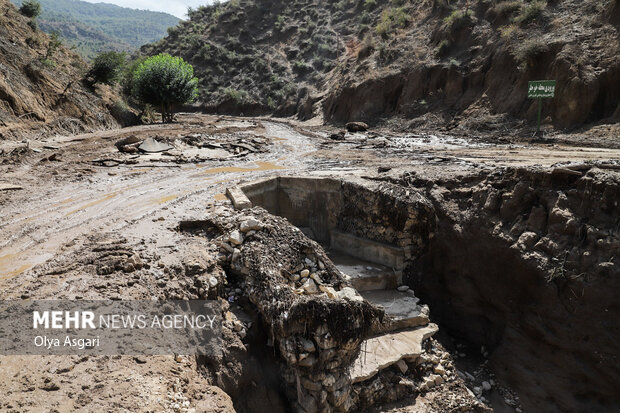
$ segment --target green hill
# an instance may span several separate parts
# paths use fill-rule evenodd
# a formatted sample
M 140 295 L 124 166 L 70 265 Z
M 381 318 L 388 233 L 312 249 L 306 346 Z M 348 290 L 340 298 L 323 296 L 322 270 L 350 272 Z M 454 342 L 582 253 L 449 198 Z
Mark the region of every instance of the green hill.
M 160 39 L 166 35 L 168 27 L 176 25 L 180 20 L 176 17 L 165 13 L 125 8 L 105 3 L 98 3 L 94 4 L 77 0 L 39 0 L 42 6 L 42 13 L 39 19 L 39 26 L 46 32 L 58 31 L 67 45 L 75 47 L 78 52 L 87 58 L 91 58 L 98 53 L 105 50 L 132 51 L 144 44 Z M 18 7 L 22 0 L 12 0 Z

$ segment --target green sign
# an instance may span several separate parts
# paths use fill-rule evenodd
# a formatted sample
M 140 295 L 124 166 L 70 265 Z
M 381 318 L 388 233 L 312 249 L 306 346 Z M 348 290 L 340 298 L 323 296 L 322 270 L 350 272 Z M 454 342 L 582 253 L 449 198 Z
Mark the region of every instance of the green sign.
M 543 80 L 541 81 L 532 81 L 528 82 L 528 98 L 553 98 L 555 94 L 556 80 Z
M 541 117 L 542 109 L 542 98 L 554 98 L 555 94 L 556 80 L 543 80 L 541 81 L 528 81 L 528 98 L 537 98 L 538 100 L 537 132 L 536 132 L 537 136 L 540 132 Z

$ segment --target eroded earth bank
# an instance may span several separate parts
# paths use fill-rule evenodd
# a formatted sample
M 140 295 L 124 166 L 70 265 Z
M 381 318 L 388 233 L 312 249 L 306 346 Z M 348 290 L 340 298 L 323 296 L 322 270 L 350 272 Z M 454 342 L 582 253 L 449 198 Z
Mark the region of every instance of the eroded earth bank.
M 177 124 L 144 126 L 3 146 L 0 200 L 0 292 L 2 299 L 212 299 L 222 301 L 222 347 L 212 356 L 0 356 L 1 411 L 329 412 L 618 412 L 620 309 L 614 296 L 618 288 L 620 245 L 620 151 L 589 144 L 588 148 L 549 142 L 519 142 L 503 145 L 437 135 L 403 135 L 384 130 L 339 134 L 330 129 L 274 119 L 235 118 L 185 114 Z

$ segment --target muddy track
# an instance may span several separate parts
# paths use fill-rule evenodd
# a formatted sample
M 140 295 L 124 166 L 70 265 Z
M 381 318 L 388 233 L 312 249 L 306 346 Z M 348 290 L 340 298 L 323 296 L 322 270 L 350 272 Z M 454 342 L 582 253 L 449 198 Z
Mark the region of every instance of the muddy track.
M 228 187 L 279 176 L 307 176 L 316 189 L 306 193 L 288 178 L 291 194 L 289 223 L 258 210 L 251 213 L 276 227 L 268 243 L 257 241 L 243 253 L 257 275 L 283 251 L 293 269 L 308 256 L 297 256 L 286 240 L 295 240 L 326 264 L 337 289 L 346 284 L 318 246 L 292 227 L 299 211 L 326 210 L 341 230 L 377 242 L 408 248 L 408 258 L 425 265 L 423 276 L 405 267 L 414 287 L 422 293 L 446 331 L 458 332 L 458 326 L 477 320 L 463 311 L 465 323 L 449 319 L 461 290 L 447 291 L 454 296 L 451 305 L 441 301 L 450 285 L 450 266 L 461 268 L 460 256 L 451 252 L 449 241 L 462 231 L 461 225 L 479 228 L 502 251 L 534 250 L 533 241 L 539 235 L 543 247 L 528 264 L 518 252 L 514 258 L 535 281 L 539 292 L 554 289 L 545 279 L 559 252 L 549 249 L 573 227 L 562 211 L 567 207 L 577 220 L 588 221 L 587 201 L 577 198 L 573 203 L 575 181 L 591 192 L 594 187 L 612 210 L 619 165 L 620 150 L 544 144 L 518 145 L 495 145 L 444 136 L 395 134 L 389 131 L 349 134 L 344 141 L 333 141 L 325 129 L 283 120 L 182 115 L 178 124 L 143 126 L 29 143 L 19 156 L 1 165 L 2 181 L 23 187 L 19 190 L 0 191 L 0 290 L 3 299 L 28 298 L 144 298 L 175 299 L 204 298 L 205 275 L 231 285 L 208 294 L 228 298 L 243 294 L 244 266 L 220 259 L 228 254 L 201 231 L 180 229 L 179 223 L 222 219 L 221 228 L 237 225 L 245 218 L 233 214 L 224 192 Z M 228 342 L 229 359 L 215 361 L 210 371 L 194 359 L 163 357 L 134 360 L 130 357 L 81 359 L 34 357 L 26 367 L 22 357 L 0 357 L 1 368 L 16 373 L 19 379 L 0 381 L 0 386 L 14 395 L 1 401 L 1 408 L 36 407 L 53 402 L 59 411 L 70 411 L 80 405 L 93 412 L 97 401 L 110 406 L 135 406 L 136 400 L 147 399 L 144 410 L 185 411 L 174 407 L 177 400 L 212 411 L 207 402 L 216 400 L 221 411 L 232 411 L 230 399 L 215 387 L 202 391 L 215 383 L 232 397 L 238 411 L 246 411 L 259 401 L 264 409 L 283 412 L 296 396 L 278 394 L 278 378 L 247 393 L 243 390 L 261 377 L 255 371 L 266 366 L 275 370 L 275 361 L 255 361 L 232 332 Z M 392 389 L 393 371 L 373 378 L 373 385 L 355 384 L 358 399 L 346 399 L 345 405 L 369 406 L 400 399 L 415 390 L 427 395 L 384 408 L 413 409 L 415 405 L 430 406 L 425 412 L 451 411 L 468 405 L 468 411 L 486 411 L 482 394 L 468 392 L 464 384 L 469 378 L 457 371 L 472 360 L 454 363 L 442 346 L 434 341 L 427 348 L 429 361 L 443 359 L 449 381 L 433 393 L 405 381 Z M 601 248 L 588 251 L 600 270 L 614 271 L 613 260 L 606 261 L 615 244 L 611 219 L 592 219 L 590 232 Z M 114 142 L 131 136 L 156 138 L 176 146 L 178 154 L 129 154 L 119 152 Z M 217 159 L 194 161 L 184 156 L 182 151 L 212 153 L 231 141 L 255 142 L 252 151 L 239 150 Z M 556 225 L 532 230 L 516 210 L 538 217 L 540 210 L 529 198 L 547 202 Z M 95 386 L 98 380 L 84 372 L 105 366 L 103 393 L 84 396 L 79 383 Z M 127 387 L 128 396 L 119 400 L 112 390 L 114 381 L 128 372 L 137 374 L 136 385 Z M 503 412 L 518 412 L 517 398 L 498 384 L 496 394 Z M 273 278 L 264 292 L 247 295 L 258 303 L 268 303 L 280 280 Z M 53 373 L 39 374 L 66 362 L 76 371 L 58 380 Z M 500 306 L 494 300 L 498 287 L 467 308 Z M 411 364 L 410 376 L 432 373 L 438 364 Z M 474 389 L 493 376 L 485 366 L 468 387 Z M 303 376 L 310 395 L 316 387 L 321 373 Z M 257 306 L 266 323 L 279 317 L 261 304 Z M 295 365 L 288 365 L 287 391 L 294 388 Z M 571 201 L 555 209 L 556 193 L 565 192 Z M 493 349 L 497 342 L 466 337 L 472 343 Z M 568 237 L 568 246 L 577 257 L 585 248 Z M 467 270 L 485 279 L 478 259 Z M 443 238 L 433 244 L 445 247 L 428 250 L 432 231 Z M 512 368 L 509 357 L 495 361 L 496 366 Z M 207 146 L 187 147 L 186 140 L 199 139 Z M 551 310 L 561 312 L 563 305 L 548 299 Z M 504 324 L 506 315 L 497 311 L 495 326 Z M 82 400 L 66 403 L 71 394 L 79 394 Z M 463 245 L 475 245 L 478 240 L 464 237 Z M 569 411 L 575 405 L 555 403 Z M 355 358 L 354 348 L 342 359 Z M 465 350 L 456 346 L 454 359 Z M 162 402 L 157 392 L 169 392 Z M 179 388 L 179 371 L 186 383 Z M 14 141 L 1 147 L 20 147 Z M 268 205 L 268 196 L 256 195 Z M 440 286 L 432 280 L 447 278 Z M 549 388 L 560 395 L 564 388 Z M 527 352 L 520 357 L 532 363 Z M 337 205 L 323 201 L 341 199 Z M 486 209 L 479 222 L 473 219 Z M 334 407 L 342 400 L 329 399 Z M 520 208 L 521 194 L 527 207 Z M 531 186 L 522 194 L 524 182 Z M 445 271 L 434 260 L 446 264 Z M 510 350 L 509 336 L 504 347 Z M 162 375 L 158 382 L 151 375 Z
M 221 199 L 226 187 L 241 179 L 256 179 L 276 171 L 292 170 L 297 171 L 304 170 L 305 155 L 315 149 L 308 136 L 298 133 L 289 126 L 273 122 L 261 122 L 265 136 L 273 141 L 270 153 L 248 157 L 242 161 L 210 163 L 198 165 L 185 165 L 154 163 L 145 163 L 114 168 L 114 173 L 107 168 L 99 168 L 87 177 L 87 185 L 81 180 L 64 181 L 61 186 L 43 184 L 26 187 L 25 191 L 18 194 L 12 205 L 3 206 L 3 221 L 0 225 L 0 273 L 3 278 L 14 276 L 54 256 L 60 246 L 79 236 L 93 232 L 108 231 L 130 227 L 140 220 L 166 208 L 172 208 L 183 200 L 186 208 L 205 206 L 205 202 Z M 61 145 L 63 157 L 78 156 L 83 149 L 83 141 Z M 31 173 L 32 166 L 23 166 L 15 175 Z M 150 133 L 151 127 L 132 129 L 138 133 Z

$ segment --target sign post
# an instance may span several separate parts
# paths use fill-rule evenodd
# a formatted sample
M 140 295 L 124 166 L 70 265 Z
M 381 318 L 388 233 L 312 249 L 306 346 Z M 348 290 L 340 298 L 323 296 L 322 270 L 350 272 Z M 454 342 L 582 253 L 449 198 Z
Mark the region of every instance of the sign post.
M 556 80 L 543 80 L 541 81 L 532 81 L 528 82 L 528 98 L 538 98 L 538 104 L 537 127 L 536 134 L 538 135 L 540 131 L 542 108 L 542 98 L 554 98 L 555 94 Z

